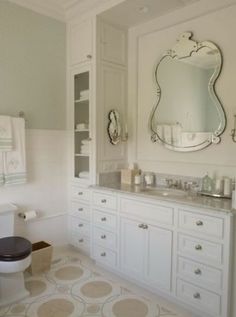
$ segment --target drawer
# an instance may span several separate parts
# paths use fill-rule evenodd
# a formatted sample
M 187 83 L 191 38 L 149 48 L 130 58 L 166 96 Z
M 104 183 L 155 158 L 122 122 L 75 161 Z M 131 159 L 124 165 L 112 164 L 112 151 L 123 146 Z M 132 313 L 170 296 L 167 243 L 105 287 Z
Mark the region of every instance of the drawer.
M 179 227 L 184 229 L 187 230 L 191 230 L 191 232 L 196 232 L 199 236 L 199 234 L 203 234 L 208 236 L 210 237 L 222 239 L 224 231 L 223 232 L 224 227 L 224 223 L 223 219 L 195 213 L 190 212 L 183 210 L 179 210 Z
M 70 214 L 71 214 L 76 217 L 80 217 L 78 218 L 85 220 L 90 221 L 90 206 L 85 204 L 82 204 L 78 202 L 73 201 L 71 204 L 71 209 Z
M 70 229 L 76 233 L 80 235 L 86 236 L 89 237 L 90 235 L 90 223 L 84 220 L 76 218 L 77 217 L 71 217 L 70 222 Z
M 94 252 L 93 250 L 94 255 L 94 259 L 99 262 L 105 263 L 107 265 L 114 267 L 116 267 L 117 259 L 117 257 L 116 252 L 114 252 L 105 248 L 102 247 L 95 244 L 94 245 Z
M 182 276 L 184 278 L 189 280 L 195 284 L 197 284 L 200 286 L 214 291 L 217 292 L 222 290 L 222 271 L 213 268 L 184 258 L 179 257 L 178 260 L 178 274 Z
M 145 218 L 145 221 L 151 222 L 149 221 L 156 222 L 171 225 L 173 224 L 173 214 L 174 208 L 170 207 L 163 206 L 158 204 L 154 204 L 144 203 L 138 202 L 134 200 L 123 198 L 121 200 L 121 212 L 124 213 L 128 214 L 130 216 L 137 216 L 143 218 Z
M 116 231 L 117 225 L 117 220 L 116 215 L 115 215 L 108 213 L 96 210 L 94 210 L 93 213 L 93 219 L 94 223 L 98 225 L 103 227 L 108 230 Z
M 90 198 L 90 190 L 87 188 L 72 186 L 72 198 L 75 199 L 84 201 L 89 202 Z
M 70 241 L 72 245 L 87 253 L 90 253 L 90 240 L 87 238 L 80 235 L 77 235 L 72 233 L 70 237 Z
M 112 233 L 100 228 L 94 227 L 93 232 L 93 237 L 94 243 L 96 243 L 103 247 L 115 250 L 117 246 L 117 239 L 116 234 Z
M 111 194 L 102 193 L 98 192 L 94 192 L 93 195 L 93 204 L 97 206 L 114 210 L 117 208 L 117 200 L 116 196 L 115 196 Z
M 219 244 L 196 238 L 181 234 L 179 234 L 178 241 L 178 251 L 182 253 L 184 255 L 192 257 L 196 259 L 197 260 L 202 261 L 216 265 L 221 265 L 223 261 L 223 245 Z
M 177 297 L 178 297 L 188 304 L 193 306 L 200 310 L 204 311 L 207 315 L 218 316 L 221 314 L 221 296 L 218 295 L 209 291 L 207 291 L 199 287 L 197 287 L 191 284 L 181 280 L 177 280 Z

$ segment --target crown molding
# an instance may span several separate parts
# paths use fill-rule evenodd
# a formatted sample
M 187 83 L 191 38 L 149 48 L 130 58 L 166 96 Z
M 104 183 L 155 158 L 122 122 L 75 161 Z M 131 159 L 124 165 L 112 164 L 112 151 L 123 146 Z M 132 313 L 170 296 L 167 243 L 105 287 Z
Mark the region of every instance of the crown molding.
M 65 10 L 62 4 L 59 3 L 55 1 L 48 1 L 28 0 L 8 0 L 8 1 L 20 6 L 24 7 L 38 13 L 55 19 L 64 22 L 66 21 L 66 17 Z

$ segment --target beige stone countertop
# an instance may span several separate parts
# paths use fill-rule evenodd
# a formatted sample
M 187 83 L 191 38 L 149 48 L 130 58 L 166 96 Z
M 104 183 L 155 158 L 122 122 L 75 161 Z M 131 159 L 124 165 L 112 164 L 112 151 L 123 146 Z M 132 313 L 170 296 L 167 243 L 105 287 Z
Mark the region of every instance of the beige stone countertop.
M 93 189 L 110 191 L 114 193 L 131 194 L 140 197 L 152 199 L 159 201 L 182 204 L 194 207 L 206 208 L 213 211 L 217 212 L 221 212 L 234 215 L 236 211 L 232 209 L 232 203 L 231 199 L 223 198 L 218 198 L 200 195 L 201 194 L 194 194 L 186 192 L 186 194 L 182 195 L 176 195 L 171 193 L 171 189 L 159 187 L 146 188 L 139 185 L 129 185 L 125 184 L 115 183 L 116 184 L 97 185 L 93 185 L 89 188 Z M 165 190 L 168 192 L 170 189 L 170 193 L 168 195 L 164 195 Z M 160 190 L 160 192 L 157 191 Z

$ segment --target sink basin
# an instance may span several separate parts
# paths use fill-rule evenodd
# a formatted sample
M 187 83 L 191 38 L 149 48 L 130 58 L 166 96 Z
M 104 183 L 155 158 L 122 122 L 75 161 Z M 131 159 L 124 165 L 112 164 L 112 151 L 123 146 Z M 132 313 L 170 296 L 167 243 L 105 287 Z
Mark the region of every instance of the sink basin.
M 145 188 L 141 191 L 151 195 L 159 195 L 163 196 L 178 197 L 182 197 L 187 196 L 187 192 L 182 190 L 170 188 Z

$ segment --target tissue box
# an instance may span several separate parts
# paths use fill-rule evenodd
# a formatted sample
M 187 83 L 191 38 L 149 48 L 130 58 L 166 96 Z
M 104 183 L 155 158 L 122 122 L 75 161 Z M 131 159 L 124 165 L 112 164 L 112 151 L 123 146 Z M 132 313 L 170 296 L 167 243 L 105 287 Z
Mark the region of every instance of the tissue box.
M 53 249 L 51 245 L 46 242 L 42 241 L 35 243 L 32 244 L 32 252 L 31 257 L 32 255 L 32 261 L 30 267 L 26 270 L 33 275 L 38 274 L 45 271 L 50 270 L 51 263 L 52 259 L 52 251 Z
M 135 170 L 127 169 L 122 169 L 121 172 L 121 183 L 126 184 L 132 184 L 134 182 Z

